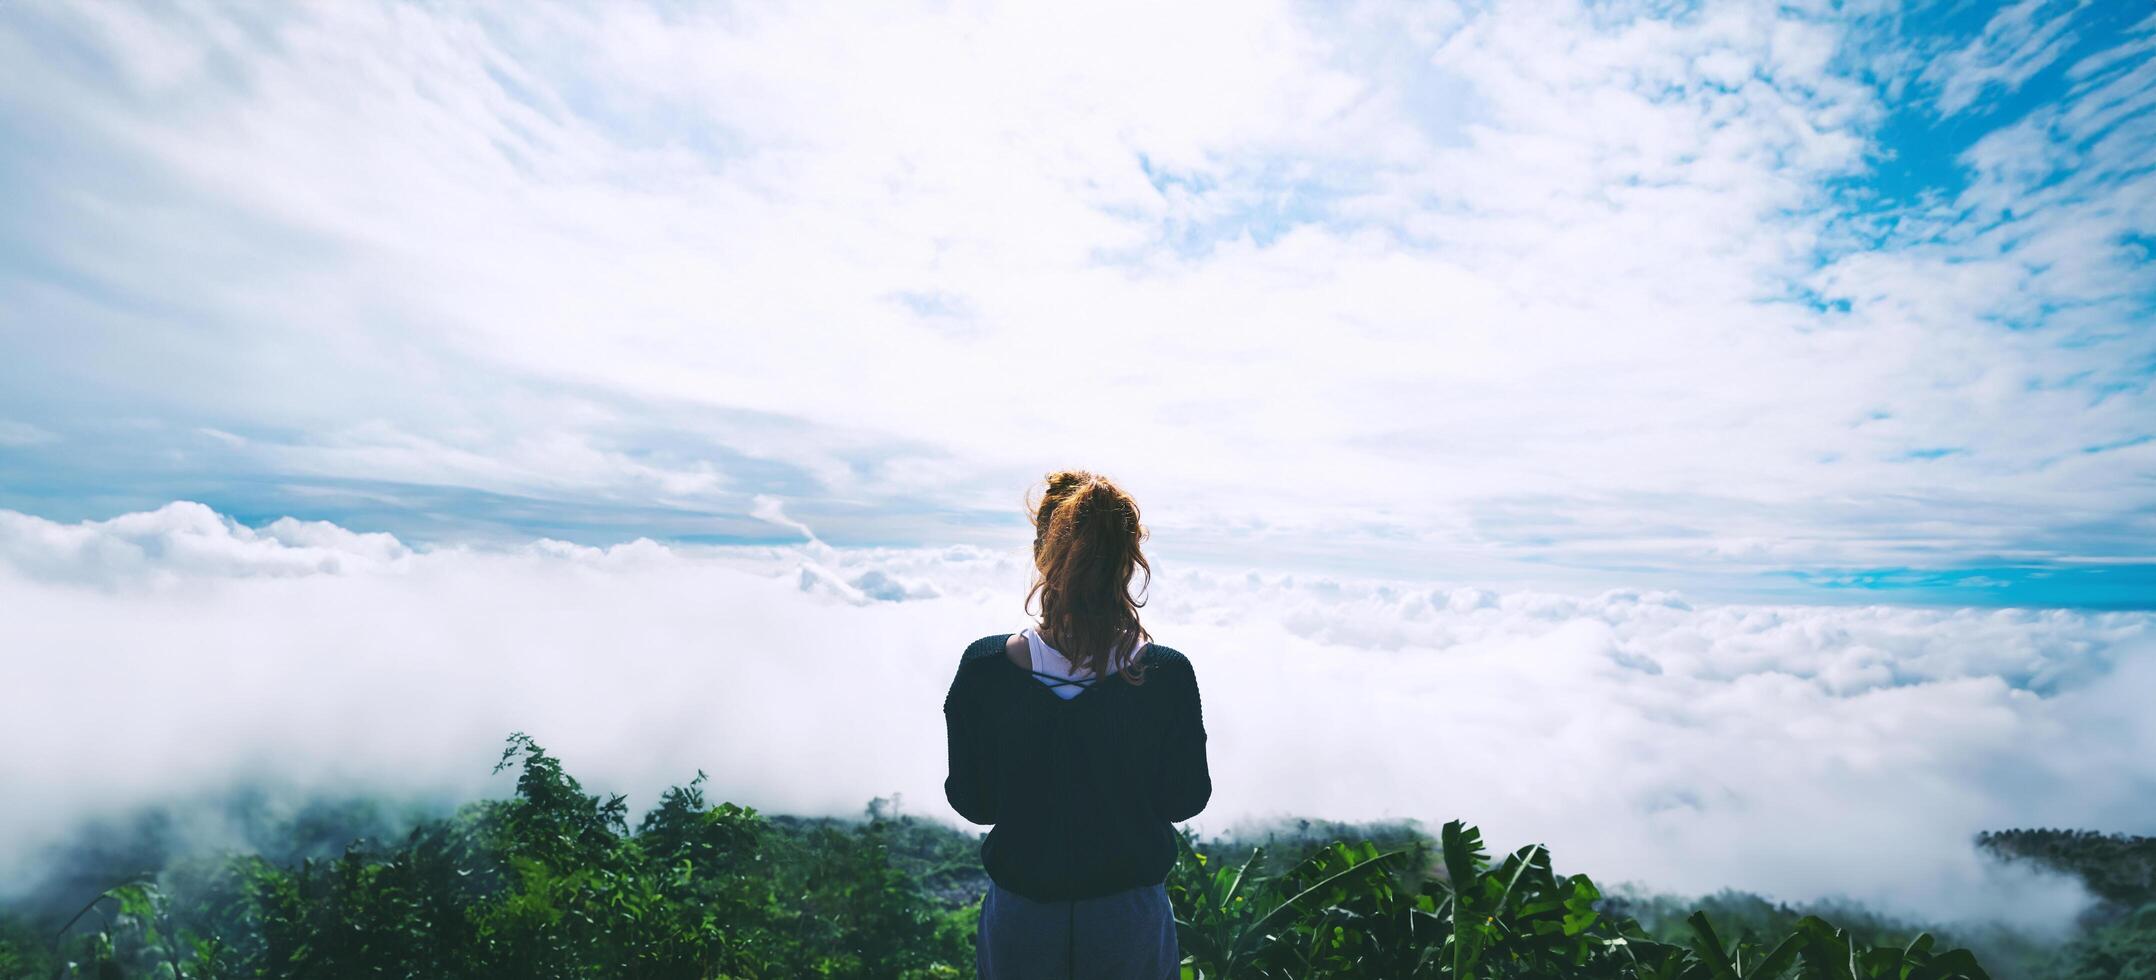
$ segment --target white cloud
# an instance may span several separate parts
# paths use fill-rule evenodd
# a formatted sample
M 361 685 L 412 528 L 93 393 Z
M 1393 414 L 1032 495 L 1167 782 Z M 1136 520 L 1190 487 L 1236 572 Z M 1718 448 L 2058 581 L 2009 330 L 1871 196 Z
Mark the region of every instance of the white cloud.
M 1944 917 L 2014 911 L 2021 921 L 2065 921 L 2079 894 L 2057 880 L 2008 880 L 1969 849 L 1975 830 L 2065 825 L 2147 833 L 2156 793 L 2156 725 L 2140 707 L 2156 684 L 2151 614 L 1697 604 L 1668 591 L 1569 595 L 1161 563 L 1144 615 L 1156 637 L 1193 658 L 1204 693 L 1217 796 L 1197 824 L 1210 831 L 1274 817 L 1469 819 L 1501 847 L 1544 840 L 1568 868 L 1685 891 L 1740 886 L 1790 899 L 1839 894 Z M 718 795 L 775 811 L 853 813 L 872 796 L 901 792 L 905 809 L 956 821 L 941 801 L 944 756 L 938 707 L 961 648 L 974 637 L 1024 626 L 1025 554 L 962 547 L 904 550 L 672 547 L 644 541 L 601 549 L 545 541 L 507 550 L 409 550 L 381 537 L 286 521 L 252 530 L 190 504 L 74 526 L 0 512 L 0 661 L 0 785 L 41 805 L 0 814 L 0 880 L 14 880 L 44 841 L 93 814 L 254 777 L 303 789 L 505 793 L 485 772 L 509 730 L 531 731 L 591 787 L 633 793 L 635 806 L 702 767 Z M 908 582 L 905 602 L 857 585 Z
M 14 567 L 41 580 L 71 582 L 111 588 L 157 583 L 197 576 L 302 576 L 345 572 L 353 566 L 394 567 L 411 553 L 391 535 L 378 533 L 355 533 L 332 524 L 283 518 L 259 529 L 245 527 L 197 502 L 176 502 L 152 512 L 134 513 L 103 521 L 64 525 L 12 511 L 0 510 L 0 551 Z
M 2075 38 L 2070 29 L 2073 13 L 2088 5 L 2086 0 L 2026 0 L 2001 8 L 1986 23 L 1981 34 L 1964 47 L 1937 58 L 1921 75 L 1940 86 L 1937 108 L 1945 116 L 1962 112 L 1997 88 L 2008 95 L 2035 74 L 2060 59 Z
M 2103 223 L 2059 193 L 2037 250 L 1974 268 L 1963 251 L 1914 238 L 1846 254 L 1830 182 L 1863 174 L 1887 107 L 1840 59 L 1861 26 L 1779 6 L 1719 6 L 1672 20 L 1559 5 L 1341 9 L 1262 4 L 1045 11 L 1033 6 L 830 12 L 534 8 L 513 19 L 402 5 L 152 9 L 23 3 L 0 18 L 0 113 L 26 181 L 21 222 L 47 266 L 0 269 L 0 343 L 38 375 L 11 376 L 0 409 L 37 419 L 155 416 L 240 437 L 173 466 L 281 486 L 435 488 L 585 506 L 744 514 L 757 493 L 962 516 L 1005 504 L 1000 487 L 1072 461 L 1144 481 L 1159 524 L 1218 536 L 1263 521 L 1262 548 L 1363 548 L 1458 556 L 1453 572 L 1497 562 L 1745 573 L 1765 568 L 1943 563 L 2005 552 L 2087 554 L 2093 539 L 2147 528 L 2146 447 L 2085 455 L 2146 429 L 2146 383 L 2091 404 L 2088 387 L 2147 352 L 2115 240 L 2068 230 L 2149 228 L 2124 185 Z M 2050 27 L 2015 34 L 2003 20 L 1970 70 L 2025 76 Z M 2029 151 L 2003 137 L 1971 160 L 2003 180 Z M 173 441 L 153 430 L 67 451 L 122 456 Z M 2008 331 L 1998 319 L 2045 309 L 2077 336 Z M 1556 538 L 1493 516 L 1526 511 L 1572 529 Z M 1853 306 L 1845 316 L 1796 300 L 1803 287 Z M 2096 89 L 2059 123 L 2110 110 Z M 1916 464 L 1908 451 L 1964 449 Z M 927 532 L 974 534 L 959 518 Z

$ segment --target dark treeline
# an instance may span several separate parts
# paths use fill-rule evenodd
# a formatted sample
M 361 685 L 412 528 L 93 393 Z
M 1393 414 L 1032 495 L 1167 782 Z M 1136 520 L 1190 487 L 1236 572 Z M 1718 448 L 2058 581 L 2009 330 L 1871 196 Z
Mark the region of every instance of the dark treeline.
M 970 976 L 977 902 L 983 891 L 977 836 L 902 814 L 880 799 L 858 820 L 773 816 L 704 798 L 702 773 L 632 823 L 622 796 L 589 795 L 539 744 L 514 734 L 497 769 L 517 769 L 516 794 L 428 814 L 359 803 L 305 808 L 284 821 L 246 823 L 233 849 L 201 854 L 180 827 L 154 818 L 102 839 L 0 912 L 0 977 L 201 978 L 250 977 L 913 978 Z M 2038 831 L 1986 835 L 1987 849 L 2084 877 L 2106 905 L 2071 945 L 2040 948 L 2008 932 L 1958 936 L 1884 918 L 1852 906 L 1800 909 L 1733 892 L 1694 901 L 1602 891 L 1584 875 L 1560 875 L 1537 845 L 1492 858 L 1475 829 L 1454 821 L 1433 837 L 1411 823 L 1358 827 L 1306 822 L 1223 841 L 1183 837 L 1185 852 L 1169 882 L 1191 977 L 1598 977 L 1745 978 L 2156 977 L 2156 905 L 2150 905 L 2147 840 Z
M 2156 838 L 2079 830 L 2019 829 L 1979 834 L 1978 845 L 2003 860 L 2024 860 L 2080 878 L 2101 903 L 2090 911 L 2091 919 L 2098 922 L 2115 922 L 2156 899 Z

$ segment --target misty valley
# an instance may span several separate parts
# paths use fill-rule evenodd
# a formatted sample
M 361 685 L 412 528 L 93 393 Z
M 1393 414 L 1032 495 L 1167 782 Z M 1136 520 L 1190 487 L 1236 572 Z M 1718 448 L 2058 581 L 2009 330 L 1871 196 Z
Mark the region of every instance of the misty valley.
M 211 832 L 176 808 L 149 808 L 131 820 L 87 828 L 31 881 L 13 883 L 0 907 L 0 976 L 11 978 L 439 977 L 924 978 L 973 976 L 975 912 L 985 887 L 976 834 L 898 811 L 898 801 L 878 797 L 857 820 L 776 815 L 708 799 L 702 771 L 633 822 L 623 795 L 591 794 L 529 735 L 512 734 L 495 770 L 516 774 L 514 795 L 428 811 L 370 798 L 313 799 L 294 809 L 245 793 L 228 796 Z M 2082 831 L 2018 830 L 1982 835 L 1976 843 L 1992 861 L 2025 863 L 2077 878 L 2096 899 L 2069 936 L 2045 936 L 2007 921 L 1929 924 L 1906 921 L 1845 901 L 1794 906 L 1734 890 L 1695 899 L 1594 883 L 1587 874 L 1563 873 L 1539 844 L 1493 856 L 1476 828 L 1454 821 L 1433 835 L 1414 822 L 1356 825 L 1294 820 L 1267 830 L 1203 839 L 1179 830 L 1182 853 L 1168 881 L 1188 978 L 1268 977 L 2073 978 L 2145 977 L 2156 950 L 2156 839 Z

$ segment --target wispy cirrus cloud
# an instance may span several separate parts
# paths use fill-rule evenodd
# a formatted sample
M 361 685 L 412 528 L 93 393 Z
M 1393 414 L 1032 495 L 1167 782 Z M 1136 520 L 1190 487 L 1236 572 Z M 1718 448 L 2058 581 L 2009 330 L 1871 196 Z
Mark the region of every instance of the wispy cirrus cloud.
M 1938 87 L 1935 109 L 1942 115 L 1954 115 L 1977 105 L 1980 97 L 1998 92 L 2010 93 L 2036 74 L 2057 62 L 2077 40 L 2072 28 L 2075 15 L 2089 5 L 2085 0 L 2025 0 L 1996 9 L 1973 39 L 1933 61 L 1917 77 Z

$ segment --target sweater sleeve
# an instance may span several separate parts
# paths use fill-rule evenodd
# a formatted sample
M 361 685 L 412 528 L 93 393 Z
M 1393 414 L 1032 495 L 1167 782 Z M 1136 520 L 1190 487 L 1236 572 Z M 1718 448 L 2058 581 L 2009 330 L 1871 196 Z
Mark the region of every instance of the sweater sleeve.
M 1165 742 L 1162 746 L 1154 796 L 1161 815 L 1171 822 L 1182 822 L 1201 813 L 1209 800 L 1212 789 L 1207 758 L 1207 735 L 1203 724 L 1202 705 L 1194 671 L 1187 659 L 1177 654 L 1163 679 L 1174 683 L 1171 715 Z
M 991 750 L 987 734 L 979 723 L 978 671 L 971 670 L 971 656 L 962 661 L 944 702 L 948 747 L 948 775 L 944 785 L 948 803 L 965 819 L 976 824 L 994 824 L 997 820 Z

